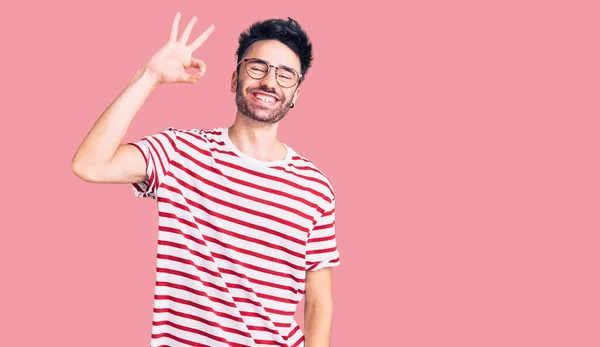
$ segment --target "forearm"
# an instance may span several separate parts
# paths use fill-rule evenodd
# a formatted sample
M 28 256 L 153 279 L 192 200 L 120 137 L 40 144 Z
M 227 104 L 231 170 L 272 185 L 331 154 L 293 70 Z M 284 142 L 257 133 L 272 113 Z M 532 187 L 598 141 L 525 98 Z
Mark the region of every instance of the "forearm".
M 305 334 L 305 347 L 330 347 L 330 342 L 333 312 L 333 304 L 332 300 L 320 300 L 316 302 L 306 302 L 304 310 Z
M 101 166 L 110 162 L 124 138 L 131 122 L 151 93 L 158 85 L 158 80 L 156 75 L 142 67 L 138 70 L 136 74 L 124 90 L 109 106 L 98 119 L 82 142 L 73 158 L 73 167 L 77 170 L 88 170 L 93 167 Z

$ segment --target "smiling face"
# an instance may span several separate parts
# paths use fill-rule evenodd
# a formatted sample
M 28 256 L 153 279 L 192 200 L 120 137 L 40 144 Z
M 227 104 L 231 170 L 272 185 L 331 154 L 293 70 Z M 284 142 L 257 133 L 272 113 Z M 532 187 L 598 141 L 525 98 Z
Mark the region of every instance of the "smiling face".
M 247 63 L 242 61 L 239 65 L 239 74 L 235 71 L 232 78 L 231 91 L 236 93 L 236 103 L 238 112 L 251 119 L 263 123 L 271 124 L 282 120 L 289 110 L 291 103 L 296 101 L 299 94 L 299 85 L 297 84 L 290 88 L 282 88 L 277 81 L 275 68 L 271 67 L 268 75 L 261 79 L 254 79 L 246 73 Z M 260 40 L 251 45 L 242 58 L 257 58 L 267 62 L 271 65 L 276 66 L 284 65 L 291 68 L 300 73 L 301 69 L 300 58 L 288 47 L 277 40 Z

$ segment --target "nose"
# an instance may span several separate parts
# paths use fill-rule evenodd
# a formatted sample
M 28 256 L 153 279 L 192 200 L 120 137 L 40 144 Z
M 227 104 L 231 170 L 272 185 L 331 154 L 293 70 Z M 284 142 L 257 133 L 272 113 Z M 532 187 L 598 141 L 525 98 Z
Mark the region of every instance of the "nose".
M 261 80 L 261 85 L 263 85 L 271 90 L 275 88 L 278 84 L 276 78 L 276 69 L 272 67 L 271 67 L 268 74 Z

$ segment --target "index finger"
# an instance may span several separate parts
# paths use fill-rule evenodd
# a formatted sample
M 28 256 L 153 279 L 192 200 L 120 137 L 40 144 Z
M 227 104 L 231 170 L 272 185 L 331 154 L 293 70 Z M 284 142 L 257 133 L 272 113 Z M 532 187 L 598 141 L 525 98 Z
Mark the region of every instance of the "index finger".
M 192 52 L 199 48 L 206 40 L 211 34 L 212 33 L 214 29 L 214 25 L 212 25 L 207 29 L 197 38 L 191 43 L 189 47 L 192 49 Z
M 172 24 L 172 26 L 170 34 L 170 39 L 171 41 L 175 41 L 177 38 L 178 30 L 181 14 L 180 12 L 177 12 Z

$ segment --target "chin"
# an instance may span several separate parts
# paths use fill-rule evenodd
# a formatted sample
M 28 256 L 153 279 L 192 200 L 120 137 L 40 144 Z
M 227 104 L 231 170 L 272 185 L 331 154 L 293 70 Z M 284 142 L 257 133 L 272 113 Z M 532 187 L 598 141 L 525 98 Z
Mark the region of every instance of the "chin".
M 262 112 L 249 112 L 246 116 L 249 118 L 259 122 L 269 124 L 274 123 L 282 119 L 283 117 L 276 115 L 270 114 L 266 114 Z

